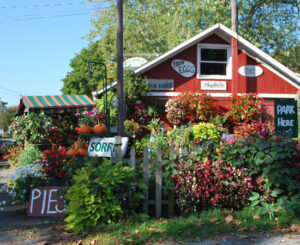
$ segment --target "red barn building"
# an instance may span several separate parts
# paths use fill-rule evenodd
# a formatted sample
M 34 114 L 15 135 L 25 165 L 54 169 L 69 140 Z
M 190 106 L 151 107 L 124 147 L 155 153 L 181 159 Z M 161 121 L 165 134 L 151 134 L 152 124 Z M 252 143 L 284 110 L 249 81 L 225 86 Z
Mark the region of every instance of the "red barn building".
M 226 106 L 232 95 L 248 93 L 255 93 L 264 99 L 264 107 L 270 114 L 274 115 L 274 100 L 279 99 L 295 99 L 300 86 L 300 78 L 292 71 L 241 37 L 231 30 L 221 24 L 216 24 L 153 60 L 147 63 L 135 70 L 136 74 L 147 78 L 152 89 L 151 97 L 171 98 L 185 91 L 198 91 L 202 93 L 210 94 L 219 105 Z

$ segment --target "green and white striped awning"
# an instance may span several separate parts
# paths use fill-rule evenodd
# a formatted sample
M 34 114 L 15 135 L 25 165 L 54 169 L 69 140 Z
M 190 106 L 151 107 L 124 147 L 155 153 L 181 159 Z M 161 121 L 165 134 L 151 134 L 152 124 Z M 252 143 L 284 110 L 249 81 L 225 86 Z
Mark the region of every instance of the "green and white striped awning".
M 28 114 L 32 112 L 55 113 L 74 112 L 86 111 L 94 109 L 97 105 L 86 95 L 51 95 L 49 96 L 22 96 L 18 109 L 17 115 L 23 115 L 26 111 Z

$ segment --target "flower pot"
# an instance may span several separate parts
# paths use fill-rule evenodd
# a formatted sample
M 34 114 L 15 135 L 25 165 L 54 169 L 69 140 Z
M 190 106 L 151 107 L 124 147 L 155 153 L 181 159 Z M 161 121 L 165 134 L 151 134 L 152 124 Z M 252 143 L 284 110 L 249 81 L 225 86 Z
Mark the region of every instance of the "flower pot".
M 103 124 L 97 124 L 97 125 L 93 127 L 93 130 L 94 134 L 103 134 L 107 133 L 107 129 L 106 125 L 102 123 Z
M 93 130 L 92 127 L 85 125 L 84 125 L 80 127 L 78 131 L 79 134 L 88 134 L 92 133 Z

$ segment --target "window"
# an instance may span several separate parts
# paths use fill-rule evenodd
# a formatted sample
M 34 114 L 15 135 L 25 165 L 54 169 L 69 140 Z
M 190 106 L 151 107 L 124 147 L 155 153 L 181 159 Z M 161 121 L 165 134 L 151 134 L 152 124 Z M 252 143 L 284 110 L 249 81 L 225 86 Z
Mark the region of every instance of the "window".
M 198 57 L 197 66 L 197 71 L 198 69 L 197 76 L 198 78 L 219 79 L 231 79 L 231 49 L 229 45 L 211 44 L 198 44 L 197 57 Z

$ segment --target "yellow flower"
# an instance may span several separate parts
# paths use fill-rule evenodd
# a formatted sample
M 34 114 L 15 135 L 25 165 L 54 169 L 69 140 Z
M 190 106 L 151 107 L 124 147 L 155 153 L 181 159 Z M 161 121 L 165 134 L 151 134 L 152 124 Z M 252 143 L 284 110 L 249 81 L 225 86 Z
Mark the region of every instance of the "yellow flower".
M 269 181 L 269 179 L 267 178 L 265 178 L 265 182 L 268 183 Z

